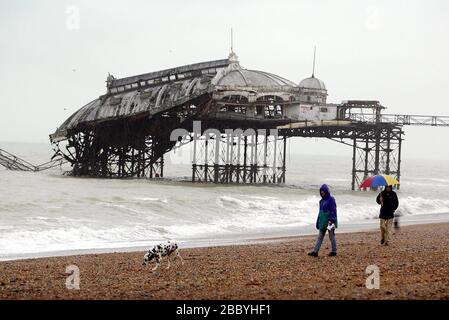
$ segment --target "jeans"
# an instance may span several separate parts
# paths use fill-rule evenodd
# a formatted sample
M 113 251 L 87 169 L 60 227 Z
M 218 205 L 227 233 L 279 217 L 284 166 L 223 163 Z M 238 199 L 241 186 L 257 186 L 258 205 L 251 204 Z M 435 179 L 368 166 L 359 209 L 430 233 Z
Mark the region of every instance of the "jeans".
M 322 244 L 324 237 L 326 233 L 327 229 L 323 230 L 320 230 L 314 250 L 314 252 L 318 253 Z M 329 238 L 331 242 L 332 250 L 332 252 L 336 253 L 337 251 L 337 247 L 335 235 L 335 229 L 331 231 L 329 231 Z
M 380 219 L 381 238 L 386 242 L 384 243 L 388 243 L 390 239 L 391 231 L 393 223 L 393 219 Z

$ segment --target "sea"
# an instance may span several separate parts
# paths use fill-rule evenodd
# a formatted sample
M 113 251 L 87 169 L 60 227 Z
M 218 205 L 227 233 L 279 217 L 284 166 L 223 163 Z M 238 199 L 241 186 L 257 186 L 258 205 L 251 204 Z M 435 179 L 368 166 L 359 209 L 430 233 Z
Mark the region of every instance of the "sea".
M 181 247 L 187 247 L 251 243 L 276 238 L 313 234 L 318 211 L 319 187 L 324 183 L 328 184 L 337 202 L 339 225 L 339 232 L 361 231 L 378 228 L 379 207 L 375 201 L 376 191 L 351 191 L 351 151 L 346 155 L 334 155 L 330 156 L 290 153 L 287 157 L 287 182 L 283 185 L 236 185 L 194 184 L 190 182 L 191 168 L 189 161 L 177 161 L 178 154 L 166 156 L 165 178 L 156 180 L 142 179 L 105 179 L 72 177 L 64 173 L 70 169 L 67 165 L 40 172 L 26 172 L 10 171 L 0 166 L 0 260 L 8 260 L 85 253 L 139 250 L 167 240 L 177 241 Z M 401 188 L 397 191 L 400 202 L 401 225 L 449 221 L 449 166 L 447 160 L 427 160 L 405 159 L 402 164 Z M 34 164 L 45 163 L 53 154 L 50 144 L 28 143 L 0 143 L 0 147 Z

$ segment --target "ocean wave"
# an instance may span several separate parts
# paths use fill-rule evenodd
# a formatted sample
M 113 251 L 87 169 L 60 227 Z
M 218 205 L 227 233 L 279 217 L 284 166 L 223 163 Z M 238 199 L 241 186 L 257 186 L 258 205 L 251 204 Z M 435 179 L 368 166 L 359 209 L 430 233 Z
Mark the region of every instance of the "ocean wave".
M 437 199 L 429 199 L 418 197 L 406 197 L 400 200 L 400 205 L 397 211 L 397 213 L 404 215 L 429 214 L 445 213 L 449 212 L 449 200 Z
M 132 245 L 136 243 L 159 243 L 161 238 L 171 238 L 169 232 L 162 228 L 154 228 L 144 225 L 139 226 L 111 228 L 107 229 L 83 227 L 69 228 L 57 228 L 49 230 L 33 231 L 16 231 L 4 233 L 0 239 L 0 257 L 20 253 L 20 254 L 66 250 L 90 249 L 93 248 L 111 248 L 119 246 L 123 246 Z
M 133 199 L 138 201 L 142 201 L 147 202 L 145 201 L 154 202 L 161 202 L 167 204 L 168 202 L 168 200 L 166 199 L 155 198 L 149 197 L 133 197 Z

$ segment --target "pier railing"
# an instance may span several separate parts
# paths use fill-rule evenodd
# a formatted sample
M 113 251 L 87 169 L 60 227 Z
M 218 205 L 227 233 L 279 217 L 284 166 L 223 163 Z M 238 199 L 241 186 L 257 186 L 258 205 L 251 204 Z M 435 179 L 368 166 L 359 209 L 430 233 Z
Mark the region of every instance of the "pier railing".
M 387 114 L 375 115 L 377 114 L 359 113 L 350 113 L 345 118 L 354 121 L 369 123 L 389 123 L 401 125 L 426 126 L 449 126 L 449 116 L 436 116 L 414 115 Z

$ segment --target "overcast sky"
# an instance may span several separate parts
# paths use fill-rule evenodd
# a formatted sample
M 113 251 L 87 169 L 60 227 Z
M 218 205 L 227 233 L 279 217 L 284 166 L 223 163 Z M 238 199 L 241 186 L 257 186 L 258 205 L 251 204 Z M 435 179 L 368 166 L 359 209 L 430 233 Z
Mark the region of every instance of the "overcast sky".
M 234 48 L 243 67 L 271 72 L 297 82 L 311 75 L 312 68 L 313 46 L 317 46 L 316 76 L 324 81 L 328 89 L 328 102 L 338 102 L 349 99 L 371 99 L 381 101 L 389 113 L 449 115 L 449 0 L 412 1 L 330 1 L 173 1 L 48 1 L 10 1 L 0 0 L 0 141 L 47 142 L 48 136 L 70 115 L 88 102 L 105 93 L 105 82 L 108 71 L 118 78 L 198 62 L 226 58 L 230 50 L 230 27 L 234 28 Z M 434 157 L 449 159 L 448 128 L 426 128 L 406 127 L 405 156 Z M 291 149 L 300 152 L 348 152 L 347 147 L 331 142 L 297 139 Z

